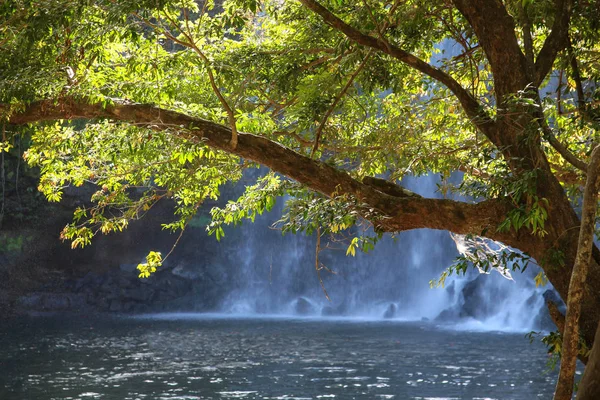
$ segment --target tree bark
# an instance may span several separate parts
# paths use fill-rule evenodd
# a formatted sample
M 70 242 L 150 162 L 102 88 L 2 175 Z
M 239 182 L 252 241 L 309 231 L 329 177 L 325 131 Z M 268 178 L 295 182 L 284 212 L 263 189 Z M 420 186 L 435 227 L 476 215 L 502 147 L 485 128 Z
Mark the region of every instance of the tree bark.
M 496 228 L 509 210 L 508 202 L 501 199 L 493 199 L 474 204 L 444 199 L 424 198 L 396 185 L 397 191 L 377 186 L 369 178 L 363 183 L 353 178 L 346 172 L 300 154 L 262 136 L 238 132 L 238 143 L 235 149 L 230 146 L 231 128 L 219 124 L 146 104 L 138 104 L 115 100 L 113 104 L 105 107 L 98 103 L 91 104 L 82 99 L 62 98 L 59 100 L 48 100 L 31 103 L 24 109 L 9 116 L 9 123 L 21 124 L 60 119 L 90 119 L 103 118 L 131 123 L 157 130 L 163 130 L 229 153 L 257 162 L 293 179 L 327 196 L 350 194 L 370 209 L 371 221 L 382 231 L 401 231 L 420 228 L 447 230 L 461 234 L 489 232 L 488 236 L 511 245 L 532 245 L 539 239 L 523 231 L 517 239 L 513 233 L 497 232 Z
M 591 260 L 593 245 L 598 192 L 598 182 L 600 162 L 600 146 L 596 146 L 593 150 L 588 168 L 587 177 L 583 200 L 581 224 L 579 234 L 577 252 L 569 287 L 567 303 L 560 370 L 554 400 L 571 400 L 573 393 L 577 355 L 579 351 L 579 321 L 581 314 L 581 306 L 585 288 L 585 284 Z
M 599 323 L 597 328 L 594 342 L 584 374 L 579 385 L 577 396 L 577 400 L 596 400 L 600 399 L 600 325 Z
M 100 118 L 126 122 L 168 132 L 191 140 L 202 141 L 208 146 L 260 163 L 307 186 L 311 189 L 329 196 L 336 194 L 351 194 L 371 210 L 370 220 L 381 230 L 391 232 L 422 228 L 446 230 L 461 234 L 473 234 L 485 236 L 526 252 L 538 261 L 550 281 L 563 299 L 567 298 L 571 269 L 576 256 L 577 234 L 573 228 L 581 225 L 560 184 L 548 169 L 541 169 L 537 183 L 539 196 L 549 199 L 548 216 L 545 228 L 549 233 L 542 238 L 522 228 L 518 231 L 498 232 L 497 228 L 511 208 L 509 202 L 502 199 L 491 199 L 474 204 L 442 199 L 427 199 L 409 192 L 397 185 L 377 185 L 368 179 L 363 182 L 357 181 L 344 171 L 338 170 L 318 160 L 313 160 L 264 137 L 240 132 L 236 149 L 230 147 L 231 131 L 229 127 L 151 105 L 115 100 L 113 104 L 105 107 L 100 104 L 90 104 L 85 99 L 63 98 L 56 100 L 45 100 L 32 103 L 9 116 L 8 123 L 25 124 L 43 121 L 67 119 L 95 119 Z M 592 344 L 600 316 L 600 252 L 595 248 L 595 262 L 591 268 L 585 292 L 582 312 L 585 317 L 580 322 L 581 334 L 588 344 Z M 549 252 L 559 249 L 564 255 L 564 267 L 547 262 Z M 0 113 L 8 111 L 9 107 L 0 104 Z M 540 159 L 541 166 L 546 161 L 541 154 Z

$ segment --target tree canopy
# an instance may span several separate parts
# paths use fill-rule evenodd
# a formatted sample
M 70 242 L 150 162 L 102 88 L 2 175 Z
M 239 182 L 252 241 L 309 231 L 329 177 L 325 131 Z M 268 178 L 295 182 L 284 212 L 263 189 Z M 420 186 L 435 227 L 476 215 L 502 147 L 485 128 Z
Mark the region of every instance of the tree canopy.
M 0 5 L 0 116 L 3 126 L 3 149 L 9 148 L 14 134 L 30 134 L 33 144 L 24 156 L 41 170 L 40 190 L 52 201 L 59 201 L 66 185 L 97 184 L 92 206 L 75 210 L 74 221 L 61 234 L 75 246 L 86 245 L 95 234 L 122 230 L 164 197 L 175 199 L 177 217 L 165 229 L 183 230 L 205 199 L 218 197 L 221 184 L 238 180 L 244 169 L 263 164 L 272 171 L 226 207 L 214 210 L 209 231 L 221 238 L 223 224 L 237 223 L 270 209 L 279 195 L 292 194 L 280 224 L 285 231 L 337 234 L 365 221 L 375 227 L 375 235 L 360 234 L 349 244 L 348 253 L 370 249 L 380 233 L 428 227 L 498 241 L 534 259 L 566 302 L 578 250 L 581 200 L 588 175 L 592 194 L 598 191 L 588 165 L 599 138 L 600 112 L 600 3 L 596 0 L 475 0 L 471 1 L 375 0 L 227 0 L 222 2 L 185 0 L 9 0 Z M 590 248 L 581 291 L 581 317 L 577 316 L 578 337 L 591 349 L 600 317 L 600 251 L 588 240 Z M 443 199 L 427 199 L 401 187 L 403 175 L 440 174 Z M 153 252 L 143 273 L 150 273 L 162 259 Z M 586 225 L 595 227 L 596 196 L 592 196 L 593 214 Z M 448 178 L 457 170 L 463 173 L 460 184 Z M 559 327 L 564 325 L 562 314 L 552 313 Z M 589 368 L 598 368 L 592 356 Z M 600 344 L 592 350 L 600 356 Z

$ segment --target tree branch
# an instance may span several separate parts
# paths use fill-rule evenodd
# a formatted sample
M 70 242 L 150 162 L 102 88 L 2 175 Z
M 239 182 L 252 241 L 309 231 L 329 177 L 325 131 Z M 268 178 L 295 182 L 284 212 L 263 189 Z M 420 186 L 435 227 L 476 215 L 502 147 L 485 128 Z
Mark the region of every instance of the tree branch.
M 494 78 L 494 86 L 499 104 L 503 102 L 503 97 L 523 89 L 531 81 L 527 81 L 527 61 L 519 45 L 515 32 L 515 24 L 513 19 L 507 11 L 502 2 L 497 0 L 452 0 L 459 11 L 467 20 L 472 27 L 483 49 L 490 64 Z
M 363 60 L 359 65 L 356 70 L 352 73 L 345 85 L 338 94 L 329 108 L 324 115 L 320 124 L 316 131 L 314 144 L 311 153 L 311 159 L 318 149 L 321 136 L 328 119 L 333 112 L 337 106 L 339 102 L 353 83 L 355 79 L 365 66 L 371 55 L 372 50 L 368 50 L 367 54 Z
M 582 118 L 586 117 L 586 103 L 581 76 L 579 69 L 579 65 L 576 57 L 574 53 L 572 45 L 570 39 L 567 39 L 567 49 L 569 61 L 572 71 L 572 76 L 574 80 L 576 85 L 577 101 L 577 107 L 579 111 Z
M 576 258 L 574 264 L 568 291 L 567 308 L 565 319 L 560 370 L 554 400 L 571 400 L 573 392 L 577 355 L 579 351 L 579 320 L 581 315 L 582 301 L 584 295 L 585 283 L 590 267 L 594 238 L 595 222 L 597 207 L 600 161 L 600 146 L 596 145 L 591 155 L 587 173 L 587 177 L 583 200 L 581 224 L 579 234 Z
M 527 9 L 529 8 L 521 2 L 518 2 L 518 7 L 523 30 L 523 41 L 529 76 L 532 77 L 535 75 L 535 69 L 534 52 L 533 41 L 531 31 L 531 24 Z
M 594 343 L 589 358 L 589 363 L 587 363 L 584 373 L 579 385 L 577 396 L 577 400 L 596 400 L 600 398 L 600 325 L 599 323 L 595 336 Z
M 573 0 L 556 0 L 555 5 L 556 9 L 552 29 L 541 49 L 536 60 L 536 70 L 535 85 L 538 87 L 550 71 L 558 53 L 568 45 L 568 30 L 573 4 Z
M 324 21 L 335 29 L 339 31 L 358 44 L 375 49 L 379 50 L 421 72 L 448 87 L 457 98 L 461 104 L 468 117 L 480 128 L 485 129 L 487 124 L 491 124 L 492 122 L 484 111 L 483 112 L 478 101 L 450 75 L 418 58 L 412 54 L 401 49 L 380 38 L 376 38 L 361 32 L 357 29 L 347 24 L 315 0 L 300 0 L 306 7 L 322 17 Z
M 495 230 L 510 208 L 503 200 L 488 200 L 473 204 L 444 199 L 429 199 L 417 195 L 407 196 L 393 195 L 389 187 L 384 191 L 371 185 L 357 181 L 346 172 L 300 154 L 262 136 L 238 132 L 238 144 L 235 149 L 230 145 L 231 129 L 227 126 L 147 104 L 136 104 L 115 99 L 113 104 L 103 107 L 101 103 L 88 103 L 83 99 L 64 98 L 59 100 L 49 100 L 34 102 L 7 116 L 8 123 L 20 125 L 44 121 L 67 119 L 107 119 L 126 122 L 168 132 L 206 145 L 259 163 L 329 197 L 344 194 L 352 195 L 376 217 L 370 220 L 382 231 L 400 231 L 421 228 L 448 230 L 459 234 L 480 233 L 485 230 L 491 238 L 522 248 L 527 246 L 527 241 L 537 240 L 528 234 L 500 233 Z M 9 113 L 10 107 L 0 104 L 0 115 Z M 404 189 L 398 186 L 398 193 L 404 193 Z
M 583 161 L 578 158 L 565 146 L 557 139 L 549 126 L 544 118 L 538 119 L 545 138 L 547 139 L 549 143 L 565 160 L 578 169 L 584 172 L 587 172 L 587 164 Z
M 170 18 L 165 14 L 167 18 L 175 28 L 176 27 L 183 34 L 187 41 L 187 42 L 179 39 L 166 29 L 155 24 L 135 13 L 131 14 L 145 23 L 149 27 L 153 29 L 158 33 L 162 33 L 169 39 L 183 46 L 191 49 L 200 57 L 206 68 L 212 90 L 217 97 L 222 106 L 226 112 L 232 131 L 231 136 L 230 144 L 234 149 L 237 145 L 237 123 L 234 111 L 231 107 L 218 87 L 212 68 L 210 61 L 202 51 L 197 46 L 190 32 L 183 31 L 174 20 Z M 187 13 L 183 12 L 187 23 Z

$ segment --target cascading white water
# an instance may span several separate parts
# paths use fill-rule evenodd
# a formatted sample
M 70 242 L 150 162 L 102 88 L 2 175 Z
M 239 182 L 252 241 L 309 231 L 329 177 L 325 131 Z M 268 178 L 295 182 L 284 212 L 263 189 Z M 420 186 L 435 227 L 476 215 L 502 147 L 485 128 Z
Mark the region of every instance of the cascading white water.
M 222 253 L 219 267 L 226 271 L 229 288 L 220 305 L 220 311 L 238 314 L 269 314 L 315 316 L 338 316 L 376 319 L 387 318 L 415 320 L 428 319 L 468 329 L 526 331 L 548 327 L 549 321 L 544 306 L 543 293 L 552 288 L 535 286 L 533 279 L 538 270 L 531 265 L 525 274 L 515 272 L 511 281 L 496 272 L 482 275 L 475 270 L 470 271 L 464 276 L 453 276 L 447 279 L 445 289 L 430 289 L 429 281 L 438 278 L 459 254 L 456 245 L 447 232 L 423 229 L 400 233 L 395 241 L 388 236 L 378 243 L 370 254 L 358 254 L 354 257 L 346 257 L 344 249 L 338 252 L 328 251 L 320 253 L 320 260 L 329 268 L 337 272 L 333 275 L 321 270 L 321 277 L 331 299 L 327 301 L 315 270 L 315 238 L 301 235 L 289 235 L 282 237 L 280 233 L 268 228 L 281 212 L 282 205 L 278 203 L 278 208 L 270 215 L 263 216 L 254 223 L 245 225 L 229 233 L 235 236 L 236 250 Z M 438 176 L 431 176 L 404 179 L 403 186 L 425 197 L 442 197 L 437 190 Z M 463 50 L 454 41 L 444 41 L 438 45 L 440 52 L 432 57 L 431 62 L 441 67 L 444 59 L 451 58 Z
M 513 273 L 514 280 L 509 280 L 495 272 L 482 275 L 474 270 L 463 276 L 448 277 L 445 289 L 430 289 L 429 282 L 450 266 L 458 254 L 455 243 L 447 232 L 424 229 L 400 233 L 396 240 L 386 236 L 370 254 L 358 254 L 354 257 L 345 257 L 345 250 L 322 252 L 320 256 L 322 262 L 337 274 L 321 271 L 321 277 L 332 301 L 328 301 L 320 285 L 315 268 L 315 238 L 297 235 L 282 236 L 280 232 L 269 228 L 281 209 L 279 204 L 279 209 L 258 219 L 255 223 L 235 228 L 236 251 L 227 250 L 226 259 L 219 268 L 226 268 L 230 288 L 220 304 L 219 311 L 236 314 L 273 314 L 306 316 L 351 317 L 373 319 L 389 318 L 411 320 L 429 319 L 468 329 L 523 331 L 540 329 L 541 319 L 540 312 L 544 304 L 543 294 L 549 287 L 536 288 L 532 278 L 537 272 L 535 267 L 530 267 L 525 274 Z M 441 197 L 437 190 L 437 175 L 417 178 L 407 178 L 402 182 L 405 187 L 426 197 Z

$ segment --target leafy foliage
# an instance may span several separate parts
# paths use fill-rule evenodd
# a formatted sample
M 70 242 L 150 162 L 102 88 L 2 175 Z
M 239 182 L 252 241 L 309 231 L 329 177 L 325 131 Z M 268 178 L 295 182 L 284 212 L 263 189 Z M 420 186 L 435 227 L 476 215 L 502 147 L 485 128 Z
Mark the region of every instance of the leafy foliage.
M 477 120 L 461 111 L 463 105 L 447 86 L 385 53 L 359 44 L 296 1 L 248 0 L 205 1 L 177 0 L 111 1 L 15 0 L 0 4 L 0 119 L 5 120 L 38 99 L 80 99 L 85 103 L 101 102 L 108 110 L 117 99 L 154 105 L 214 122 L 270 140 L 343 171 L 358 180 L 366 176 L 382 176 L 395 183 L 404 177 L 435 173 L 443 177 L 442 192 L 476 199 L 505 199 L 513 207 L 497 229 L 501 232 L 528 232 L 545 237 L 551 204 L 535 190 L 544 173 L 540 167 L 518 170 L 528 160 L 507 158 L 508 150 L 493 143 L 476 129 Z M 51 201 L 60 201 L 67 186 L 95 185 L 96 190 L 89 203 L 75 211 L 73 222 L 61 234 L 76 247 L 87 245 L 95 234 L 124 230 L 130 221 L 141 217 L 158 201 L 168 197 L 176 202 L 176 219 L 162 228 L 175 231 L 185 229 L 204 200 L 218 198 L 221 184 L 238 180 L 250 162 L 207 147 L 188 137 L 190 126 L 138 126 L 118 121 L 98 120 L 36 124 L 33 128 L 8 127 L 8 137 L 30 128 L 32 144 L 26 155 L 28 163 L 41 169 L 40 191 Z M 526 86 L 498 104 L 492 67 L 470 22 L 455 8 L 442 1 L 360 2 L 329 0 L 321 3 L 334 15 L 361 32 L 375 36 L 430 64 L 462 86 L 492 121 L 524 110 L 545 121 L 551 132 L 576 158 L 587 159 L 593 141 L 598 140 L 598 111 L 600 67 L 597 59 L 599 38 L 593 6 L 576 3 L 570 52 L 559 52 L 552 75 L 543 82 L 541 99 L 536 88 Z M 367 219 L 378 222 L 378 212 L 347 194 L 326 196 L 270 173 L 248 189 L 241 198 L 213 211 L 207 231 L 221 240 L 224 224 L 238 224 L 272 209 L 278 196 L 287 196 L 284 214 L 278 225 L 283 232 L 349 235 L 348 255 L 371 250 L 381 234 L 355 227 Z M 539 54 L 551 30 L 555 10 L 551 1 L 504 1 L 504 5 L 520 27 L 515 31 L 522 46 L 526 44 L 523 21 L 529 21 L 532 51 Z M 582 173 L 558 154 L 541 123 L 524 125 L 517 146 L 539 143 L 555 175 L 559 178 L 573 202 L 580 197 Z M 523 256 L 508 249 L 494 256 L 460 257 L 447 273 L 464 272 L 470 262 L 485 272 L 497 265 L 512 265 Z M 585 111 L 576 99 L 582 78 L 585 84 Z M 463 180 L 456 185 L 447 179 L 453 171 L 463 171 Z M 571 61 L 575 56 L 580 66 L 577 78 Z M 9 141 L 4 138 L 0 150 L 7 150 Z

